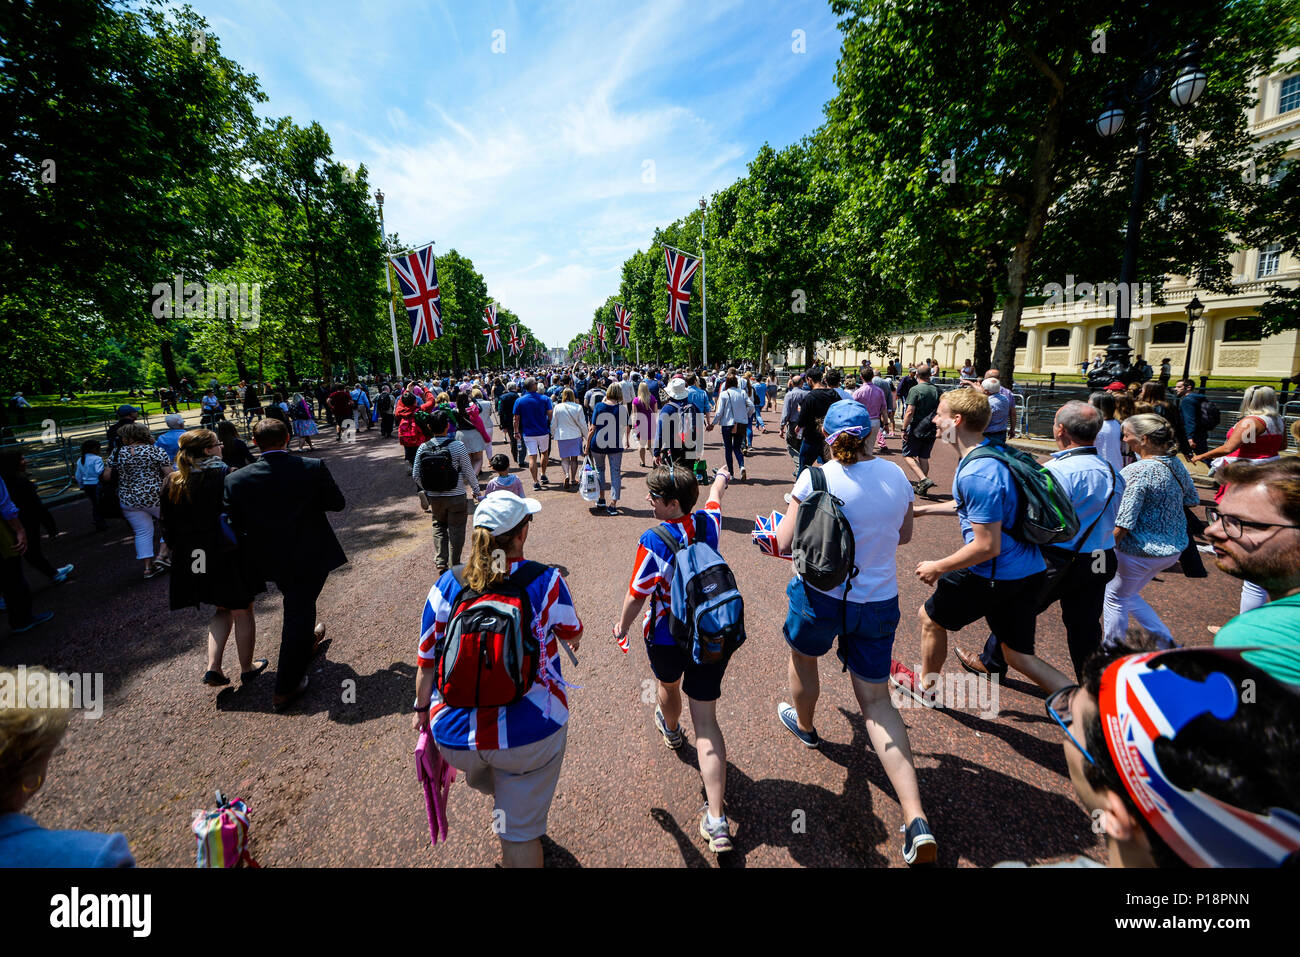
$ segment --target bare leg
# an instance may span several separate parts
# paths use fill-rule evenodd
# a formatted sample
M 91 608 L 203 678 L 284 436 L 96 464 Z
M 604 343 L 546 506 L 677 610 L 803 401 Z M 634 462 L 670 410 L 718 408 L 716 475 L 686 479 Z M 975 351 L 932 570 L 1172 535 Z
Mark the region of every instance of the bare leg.
M 902 461 L 906 470 L 914 477 L 914 481 L 921 481 L 926 477 L 926 473 L 922 469 L 917 459 L 909 456 L 905 456 Z
M 1008 664 L 1028 677 L 1050 694 L 1066 686 L 1074 683 L 1062 673 L 1034 655 L 1027 655 L 1017 652 L 1003 644 L 1002 649 Z
M 241 672 L 247 672 L 253 669 L 253 658 L 256 635 L 256 622 L 251 603 L 247 608 L 231 610 L 235 637 Z
M 232 628 L 232 616 L 230 610 L 218 608 L 210 621 L 208 635 L 208 654 L 207 671 L 221 672 L 224 649 Z
M 701 702 L 689 699 L 689 707 L 696 736 L 697 755 L 707 797 L 710 815 L 717 819 L 724 815 L 724 800 L 726 776 L 725 742 L 716 717 L 716 701 Z
M 872 683 L 851 674 L 854 691 L 865 718 L 868 735 L 886 773 L 899 799 L 905 824 L 924 816 L 906 726 L 891 702 L 887 682 Z
M 923 604 L 917 611 L 921 626 L 922 662 L 922 673 L 917 676 L 922 688 L 928 688 L 936 682 L 947 655 L 948 647 L 948 631 L 936 623 L 929 617 Z
M 818 659 L 804 655 L 791 649 L 788 670 L 788 676 L 793 705 L 798 715 L 798 725 L 801 731 L 810 732 L 814 730 L 814 712 L 820 689 L 819 684 Z
M 680 677 L 675 683 L 667 684 L 659 681 L 657 689 L 657 703 L 664 718 L 665 726 L 672 730 L 679 730 L 682 707 L 681 684 Z

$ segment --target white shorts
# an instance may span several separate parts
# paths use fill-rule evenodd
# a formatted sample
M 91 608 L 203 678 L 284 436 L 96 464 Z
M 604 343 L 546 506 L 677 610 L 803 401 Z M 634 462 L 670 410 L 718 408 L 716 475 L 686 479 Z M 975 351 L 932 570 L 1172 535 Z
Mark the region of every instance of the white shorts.
M 530 456 L 543 454 L 549 452 L 551 439 L 551 435 L 528 436 L 523 436 L 526 454 Z

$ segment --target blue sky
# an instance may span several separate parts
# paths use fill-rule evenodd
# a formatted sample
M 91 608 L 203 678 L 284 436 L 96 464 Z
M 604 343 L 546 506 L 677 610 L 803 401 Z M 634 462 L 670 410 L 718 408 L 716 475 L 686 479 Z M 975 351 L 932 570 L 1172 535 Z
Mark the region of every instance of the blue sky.
M 336 156 L 353 167 L 362 162 L 385 195 L 385 226 L 408 243 L 436 240 L 439 253 L 455 247 L 485 276 L 491 294 L 515 312 L 552 346 L 589 327 L 592 311 L 617 290 L 623 259 L 651 241 L 654 229 L 687 213 L 705 196 L 737 179 L 762 142 L 785 147 L 821 123 L 823 105 L 833 94 L 839 35 L 827 0 L 759 0 L 504 2 L 494 0 L 299 2 L 288 0 L 190 0 L 220 39 L 222 51 L 258 77 L 269 98 L 265 114 L 321 123 L 331 137 Z M 802 30 L 805 53 L 794 52 L 796 30 Z

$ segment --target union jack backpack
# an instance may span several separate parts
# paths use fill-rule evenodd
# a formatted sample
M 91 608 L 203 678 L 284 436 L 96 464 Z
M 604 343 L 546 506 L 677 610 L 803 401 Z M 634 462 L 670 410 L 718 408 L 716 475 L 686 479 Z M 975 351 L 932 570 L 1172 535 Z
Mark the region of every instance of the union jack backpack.
M 465 585 L 457 596 L 445 632 L 436 646 L 434 656 L 435 683 L 445 705 L 458 708 L 501 707 L 520 701 L 537 681 L 542 650 L 533 629 L 534 614 L 526 589 L 550 568 L 542 563 L 525 562 L 514 574 L 480 592 Z M 463 564 L 452 570 L 457 582 L 463 584 Z

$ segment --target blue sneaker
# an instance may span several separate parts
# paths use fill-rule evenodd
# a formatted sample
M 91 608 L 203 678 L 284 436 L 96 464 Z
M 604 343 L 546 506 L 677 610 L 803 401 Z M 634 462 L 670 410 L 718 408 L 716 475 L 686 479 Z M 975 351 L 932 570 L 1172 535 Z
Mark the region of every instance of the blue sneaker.
M 909 866 L 933 864 L 937 858 L 937 844 L 924 819 L 917 817 L 906 827 L 903 854 L 905 861 Z
M 55 614 L 51 611 L 46 611 L 33 616 L 32 620 L 25 625 L 17 627 L 12 627 L 12 633 L 17 634 L 24 633 L 50 620 Z
M 803 732 L 798 725 L 797 713 L 791 705 L 782 701 L 778 706 L 778 716 L 783 725 L 806 747 L 810 749 L 819 749 L 821 742 L 819 736 L 814 728 L 811 732 Z

